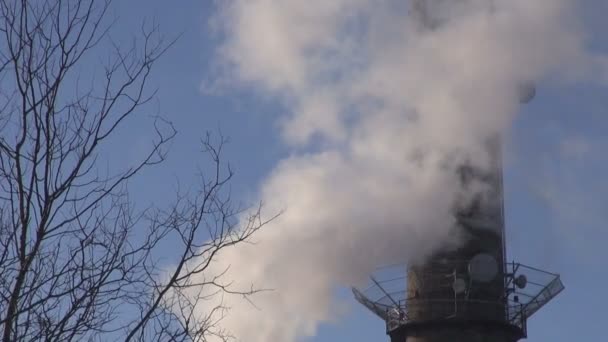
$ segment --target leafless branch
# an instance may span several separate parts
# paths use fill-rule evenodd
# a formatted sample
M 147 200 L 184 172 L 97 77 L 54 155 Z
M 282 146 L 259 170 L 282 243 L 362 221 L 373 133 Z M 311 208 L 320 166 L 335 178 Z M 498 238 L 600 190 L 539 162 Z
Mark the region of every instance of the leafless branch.
M 218 326 L 225 309 L 221 304 L 209 307 L 226 293 L 234 293 L 224 273 L 208 274 L 209 266 L 223 249 L 245 242 L 269 221 L 262 218 L 261 207 L 253 211 L 234 206 L 226 187 L 233 175 L 232 169 L 221 160 L 225 138 L 214 141 L 209 134 L 202 140 L 203 152 L 211 159 L 212 169 L 202 175 L 199 192 L 177 195 L 174 203 L 163 210 L 151 208 L 142 212 L 135 210 L 128 193 L 127 182 L 148 167 L 165 161 L 168 144 L 177 133 L 171 123 L 157 116 L 154 120 L 155 139 L 138 161 L 121 169 L 106 171 L 101 167 L 105 148 L 128 119 L 137 115 L 156 95 L 147 85 L 153 65 L 173 43 L 159 37 L 157 24 L 142 25 L 140 39 L 126 47 L 112 40 L 109 34 L 113 21 L 106 19 L 111 0 L 50 0 L 28 1 L 0 0 L 0 141 L 0 310 L 0 335 L 3 342 L 24 341 L 124 340 L 203 341 L 210 336 L 229 336 Z M 110 55 L 102 69 L 102 76 L 86 86 L 80 65 L 89 65 L 104 43 L 109 41 Z M 202 305 L 209 314 L 202 317 L 196 313 Z M 248 297 L 258 291 L 253 289 L 238 293 Z M 248 211 L 250 219 L 240 220 Z

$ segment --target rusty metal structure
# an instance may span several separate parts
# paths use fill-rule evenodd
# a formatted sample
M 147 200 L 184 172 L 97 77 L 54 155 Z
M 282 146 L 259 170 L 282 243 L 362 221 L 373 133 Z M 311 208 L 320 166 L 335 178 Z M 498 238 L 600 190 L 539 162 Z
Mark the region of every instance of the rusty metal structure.
M 466 235 L 466 242 L 458 249 L 436 253 L 420 264 L 395 266 L 382 269 L 371 277 L 372 283 L 368 289 L 353 289 L 354 297 L 362 304 L 386 322 L 387 333 L 393 342 L 515 342 L 527 336 L 526 320 L 565 288 L 558 275 L 513 262 L 509 263 L 506 257 L 502 170 L 499 138 L 494 138 L 484 144 L 492 162 L 491 167 L 481 170 L 464 164 L 459 170 L 461 185 L 465 189 L 471 184 L 483 184 L 486 190 L 465 207 L 459 207 L 454 210 L 458 227 Z M 441 25 L 445 19 L 432 13 L 443 13 L 440 7 L 455 0 L 412 0 L 412 17 L 421 29 L 432 30 Z M 520 97 L 522 104 L 530 101 L 534 95 L 535 90 L 529 86 Z

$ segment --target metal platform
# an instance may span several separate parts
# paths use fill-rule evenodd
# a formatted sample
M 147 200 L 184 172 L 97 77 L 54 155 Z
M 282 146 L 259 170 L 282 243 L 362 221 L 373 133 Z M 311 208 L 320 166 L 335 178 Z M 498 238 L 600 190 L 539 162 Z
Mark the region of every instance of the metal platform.
M 490 300 L 480 300 L 471 295 L 474 290 L 475 285 L 470 282 L 466 285 L 466 289 L 454 295 L 453 299 L 425 297 L 416 297 L 406 291 L 407 269 L 406 265 L 397 265 L 381 268 L 370 277 L 371 281 L 370 287 L 363 289 L 352 288 L 356 300 L 386 322 L 387 333 L 408 325 L 440 321 L 446 322 L 464 320 L 469 321 L 477 319 L 510 326 L 521 331 L 522 337 L 526 337 L 526 320 L 561 292 L 565 288 L 558 275 L 517 263 L 510 263 L 505 265 L 504 284 L 504 292 L 501 297 Z M 500 316 L 490 317 L 475 317 L 474 312 L 487 312 L 489 308 L 493 312 L 504 312 Z M 420 315 L 415 314 L 419 308 L 424 308 L 426 314 L 424 320 L 420 320 Z

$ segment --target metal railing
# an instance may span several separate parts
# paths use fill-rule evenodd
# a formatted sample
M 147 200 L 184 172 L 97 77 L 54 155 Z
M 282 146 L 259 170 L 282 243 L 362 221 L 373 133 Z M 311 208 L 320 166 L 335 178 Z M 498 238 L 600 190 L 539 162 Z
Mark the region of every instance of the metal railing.
M 386 322 L 388 333 L 406 324 L 431 322 L 441 320 L 475 320 L 491 322 L 508 325 L 519 328 L 525 337 L 526 329 L 526 320 L 565 288 L 558 275 L 516 263 L 506 263 L 504 269 L 504 285 L 503 290 L 496 293 L 496 299 L 470 297 L 468 293 L 464 295 L 445 296 L 450 292 L 442 292 L 438 295 L 429 295 L 425 297 L 409 296 L 406 287 L 406 276 L 389 273 L 384 277 L 372 276 L 373 285 L 363 291 L 353 288 L 353 292 L 357 300 Z M 514 279 L 522 274 L 526 275 L 526 284 L 518 286 Z M 450 291 L 449 283 L 446 283 L 446 290 Z
M 399 302 L 399 306 L 385 306 L 383 315 L 387 325 L 387 333 L 404 325 L 415 322 L 420 323 L 443 320 L 459 320 L 457 319 L 470 320 L 491 321 L 502 324 L 507 324 L 515 326 L 525 332 L 525 317 L 526 317 L 523 304 L 511 305 L 505 304 L 504 302 L 469 299 L 457 299 L 453 300 L 441 299 L 412 299 Z M 375 310 L 382 309 L 379 305 Z

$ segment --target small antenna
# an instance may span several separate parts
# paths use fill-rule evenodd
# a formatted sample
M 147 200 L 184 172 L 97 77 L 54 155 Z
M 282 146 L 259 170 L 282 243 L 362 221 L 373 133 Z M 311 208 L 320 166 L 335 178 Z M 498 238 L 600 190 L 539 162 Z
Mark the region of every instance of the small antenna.
M 513 281 L 515 285 L 516 286 L 520 289 L 524 289 L 527 285 L 527 277 L 524 275 L 520 275 L 516 278 Z
M 456 278 L 453 283 L 452 286 L 453 289 L 456 295 L 459 295 L 465 292 L 466 290 L 466 283 L 464 279 L 460 278 Z

